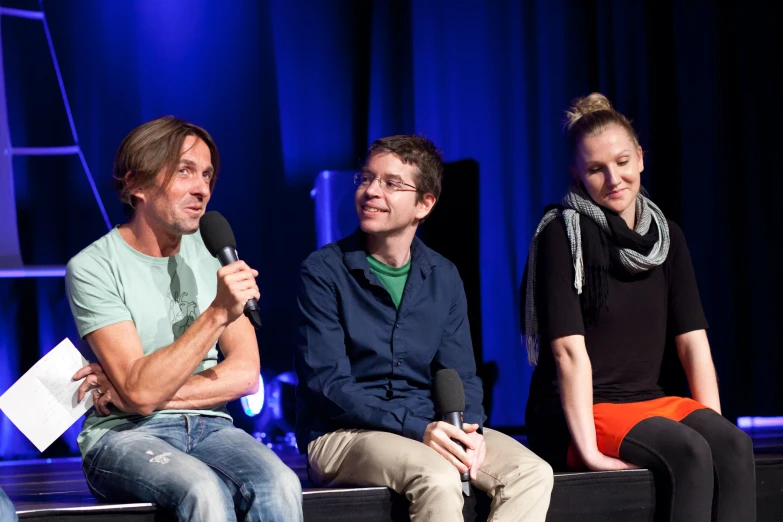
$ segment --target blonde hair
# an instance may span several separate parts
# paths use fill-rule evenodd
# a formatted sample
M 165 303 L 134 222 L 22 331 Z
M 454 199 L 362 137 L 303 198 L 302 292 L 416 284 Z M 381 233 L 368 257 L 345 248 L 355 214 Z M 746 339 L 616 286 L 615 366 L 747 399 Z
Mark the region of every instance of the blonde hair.
M 624 128 L 637 147 L 639 146 L 638 136 L 626 116 L 615 110 L 607 97 L 600 93 L 594 92 L 587 96 L 575 99 L 570 107 L 566 112 L 566 119 L 565 126 L 567 131 L 569 152 L 572 160 L 579 144 L 584 137 L 598 134 L 608 126 L 614 124 Z

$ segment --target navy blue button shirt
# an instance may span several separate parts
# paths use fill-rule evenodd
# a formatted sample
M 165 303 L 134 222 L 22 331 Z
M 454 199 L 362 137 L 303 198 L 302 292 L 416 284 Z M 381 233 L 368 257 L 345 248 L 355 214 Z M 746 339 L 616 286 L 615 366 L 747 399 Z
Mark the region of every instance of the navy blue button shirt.
M 426 246 L 416 237 L 411 246 L 411 268 L 399 308 L 395 308 L 392 298 L 368 265 L 364 233 L 358 229 L 354 234 L 313 252 L 302 264 L 298 298 L 299 318 L 294 359 L 299 382 L 297 388 L 297 440 L 300 451 L 306 454 L 307 444 L 322 435 L 343 428 L 356 428 L 387 431 L 421 441 L 427 425 L 437 418 L 430 391 L 434 375 L 439 369 L 452 368 L 458 372 L 464 384 L 466 401 L 465 422 L 484 424 L 482 383 L 476 374 L 463 285 L 455 265 Z

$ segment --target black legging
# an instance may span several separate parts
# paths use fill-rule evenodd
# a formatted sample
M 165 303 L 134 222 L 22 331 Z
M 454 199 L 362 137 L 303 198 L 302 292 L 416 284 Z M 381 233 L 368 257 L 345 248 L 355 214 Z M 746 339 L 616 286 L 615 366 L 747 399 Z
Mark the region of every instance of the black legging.
M 620 459 L 652 470 L 656 487 L 656 520 L 678 522 L 754 522 L 756 518 L 755 466 L 751 438 L 711 408 L 695 411 L 679 422 L 661 417 L 645 419 L 632 428 L 623 440 L 619 452 Z

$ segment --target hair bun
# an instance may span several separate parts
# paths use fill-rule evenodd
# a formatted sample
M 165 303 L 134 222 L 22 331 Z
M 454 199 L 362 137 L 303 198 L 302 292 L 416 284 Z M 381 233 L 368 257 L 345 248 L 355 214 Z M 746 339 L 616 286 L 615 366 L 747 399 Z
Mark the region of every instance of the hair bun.
M 580 118 L 589 114 L 599 111 L 614 111 L 611 103 L 605 95 L 595 92 L 585 97 L 578 98 L 572 102 L 571 108 L 566 111 L 566 127 L 570 130 Z

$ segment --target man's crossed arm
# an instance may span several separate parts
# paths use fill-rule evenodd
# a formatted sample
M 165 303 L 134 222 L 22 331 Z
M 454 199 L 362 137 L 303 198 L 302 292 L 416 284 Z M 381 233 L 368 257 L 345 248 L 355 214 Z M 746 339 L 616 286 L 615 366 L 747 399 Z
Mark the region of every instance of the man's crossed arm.
M 157 410 L 168 409 L 202 409 L 219 405 L 256 391 L 258 387 L 259 361 L 258 346 L 252 325 L 242 314 L 244 303 L 252 297 L 260 298 L 254 277 L 258 274 L 240 260 L 218 270 L 218 294 L 213 302 L 174 343 L 148 355 L 144 355 L 141 341 L 133 323 L 125 321 L 101 328 L 85 336 L 99 361 L 83 368 L 73 376 L 74 381 L 85 378 L 79 389 L 79 401 L 89 390 L 93 392 L 96 411 L 99 415 L 107 415 L 109 403 L 124 412 L 148 415 Z M 217 340 L 225 359 L 214 367 L 194 375 L 192 374 Z

